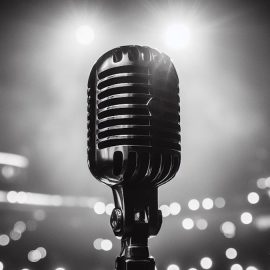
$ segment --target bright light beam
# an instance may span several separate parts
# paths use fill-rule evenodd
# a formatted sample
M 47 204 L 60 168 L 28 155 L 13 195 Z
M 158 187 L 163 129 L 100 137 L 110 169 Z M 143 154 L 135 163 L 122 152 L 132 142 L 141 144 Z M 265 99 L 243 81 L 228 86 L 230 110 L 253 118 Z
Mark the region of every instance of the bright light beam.
M 86 25 L 82 25 L 77 28 L 75 36 L 78 43 L 84 45 L 88 45 L 93 42 L 95 35 L 93 30 L 90 26 Z
M 174 49 L 183 49 L 187 47 L 190 43 L 191 36 L 190 29 L 186 26 L 182 24 L 171 24 L 167 29 L 165 35 L 165 41 L 168 46 Z

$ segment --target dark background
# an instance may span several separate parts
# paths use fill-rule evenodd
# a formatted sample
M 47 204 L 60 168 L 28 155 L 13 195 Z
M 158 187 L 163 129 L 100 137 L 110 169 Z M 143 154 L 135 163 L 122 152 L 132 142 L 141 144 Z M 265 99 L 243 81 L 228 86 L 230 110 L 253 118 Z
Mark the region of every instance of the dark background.
M 170 263 L 178 264 L 182 270 L 192 266 L 200 269 L 199 260 L 205 256 L 213 258 L 213 269 L 229 269 L 233 263 L 241 263 L 244 270 L 250 264 L 262 269 L 270 269 L 270 230 L 260 231 L 255 222 L 249 225 L 240 224 L 240 214 L 245 211 L 251 212 L 255 221 L 257 217 L 269 217 L 269 190 L 256 187 L 257 179 L 270 176 L 270 90 L 269 62 L 270 58 L 270 7 L 268 1 L 94 1 L 0 1 L 0 151 L 19 154 L 29 158 L 29 167 L 11 180 L 1 176 L 0 189 L 7 192 L 11 190 L 50 194 L 97 197 L 106 203 L 112 202 L 111 190 L 93 178 L 87 168 L 86 143 L 86 86 L 91 67 L 102 54 L 116 46 L 134 44 L 151 46 L 167 53 L 172 59 L 178 72 L 180 81 L 182 143 L 182 163 L 179 173 L 172 181 L 159 189 L 159 203 L 168 205 L 176 200 L 183 208 L 179 215 L 166 217 L 159 236 L 150 240 L 150 251 L 156 258 L 158 269 L 166 269 Z M 60 264 L 68 270 L 75 269 L 113 269 L 114 258 L 120 250 L 120 242 L 115 239 L 110 229 L 108 215 L 96 215 L 93 210 L 80 207 L 43 207 L 47 217 L 32 231 L 27 231 L 20 240 L 0 248 L 0 259 L 7 269 L 54 269 Z M 13 223 L 19 220 L 30 221 L 38 207 L 31 205 L 18 205 L 0 201 L 0 234 L 8 234 Z M 174 49 L 166 46 L 164 31 L 173 22 L 186 23 L 190 26 L 191 42 L 186 48 Z M 223 196 L 227 205 L 222 209 L 189 211 L 186 204 L 192 197 L 201 201 L 206 197 L 215 198 Z M 84 46 L 76 41 L 75 34 L 77 27 L 85 24 L 90 25 L 95 33 L 95 38 L 91 44 Z M 186 217 L 196 218 L 203 217 L 208 221 L 208 228 L 204 231 L 194 229 L 187 231 L 181 227 L 181 220 Z M 27 252 L 39 246 L 47 247 L 47 258 L 36 263 L 30 263 L 27 259 Z M 225 220 L 233 221 L 238 229 L 234 239 L 227 239 L 220 231 L 220 226 Z M 112 239 L 113 247 L 109 252 L 95 250 L 92 243 L 97 238 Z M 247 203 L 246 195 L 255 190 L 260 196 L 260 202 L 254 206 Z M 238 251 L 237 260 L 228 260 L 224 253 L 227 247 L 235 247 Z

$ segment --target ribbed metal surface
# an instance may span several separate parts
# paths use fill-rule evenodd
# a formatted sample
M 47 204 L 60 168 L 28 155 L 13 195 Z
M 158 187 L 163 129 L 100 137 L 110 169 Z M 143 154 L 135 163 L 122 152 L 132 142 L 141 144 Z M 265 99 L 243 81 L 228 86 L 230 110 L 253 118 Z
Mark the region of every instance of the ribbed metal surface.
M 101 57 L 93 68 L 89 78 L 88 105 L 88 154 L 91 170 L 96 177 L 107 184 L 114 184 L 120 181 L 126 181 L 130 184 L 137 184 L 141 181 L 151 185 L 160 185 L 172 178 L 178 170 L 180 162 L 180 118 L 178 78 L 173 65 L 168 57 L 150 48 L 137 46 L 126 46 L 112 50 Z

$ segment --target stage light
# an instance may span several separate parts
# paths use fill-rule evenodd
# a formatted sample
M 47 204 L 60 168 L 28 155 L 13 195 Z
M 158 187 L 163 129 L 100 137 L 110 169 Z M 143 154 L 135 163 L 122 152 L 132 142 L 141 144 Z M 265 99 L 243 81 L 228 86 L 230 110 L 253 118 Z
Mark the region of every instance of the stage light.
M 181 209 L 181 207 L 179 203 L 175 202 L 174 202 L 170 204 L 169 209 L 170 207 L 170 212 L 172 215 L 176 215 L 180 213 Z
M 198 270 L 195 268 L 190 268 L 187 270 Z
M 257 181 L 257 187 L 261 189 L 265 189 L 266 187 L 266 179 L 264 178 L 259 178 Z
M 101 248 L 101 242 L 104 240 L 101 238 L 97 238 L 99 239 L 96 239 L 93 243 L 94 248 L 98 250 L 102 249 Z
M 165 35 L 165 41 L 168 46 L 175 49 L 185 48 L 189 45 L 191 36 L 190 31 L 190 29 L 186 26 L 182 24 L 171 24 L 167 29 Z
M 15 191 L 9 191 L 7 194 L 7 199 L 9 203 L 16 203 L 17 201 L 17 192 Z
M 26 229 L 26 224 L 22 221 L 17 221 L 14 225 L 14 231 L 16 231 L 20 233 L 23 233 Z
M 7 179 L 8 179 L 12 178 L 15 174 L 15 170 L 14 167 L 8 165 L 4 165 L 6 166 L 3 166 L 1 171 L 3 176 Z
M 115 207 L 113 203 L 109 203 L 108 205 L 107 203 L 105 210 L 107 215 L 111 215 L 112 212 Z
M 45 248 L 43 247 L 39 247 L 35 250 L 38 250 L 40 252 L 41 256 L 41 258 L 45 258 L 47 254 L 47 252 Z
M 13 239 L 11 240 L 16 241 L 20 239 L 22 235 L 21 234 L 20 232 L 12 230 L 10 233 L 10 239 Z
M 193 228 L 194 227 L 194 223 L 192 219 L 190 218 L 186 218 L 182 221 L 182 225 L 184 229 L 189 230 Z
M 259 269 L 253 266 L 249 266 L 245 269 L 248 270 L 257 270 Z
M 245 213 L 242 213 L 240 218 L 242 223 L 248 225 L 246 224 L 250 224 L 252 222 L 253 218 L 251 214 L 252 213 L 247 212 L 243 212 Z
M 38 262 L 42 257 L 42 256 L 39 250 L 31 250 L 28 254 L 28 260 L 31 262 Z
M 232 238 L 234 237 L 236 232 L 236 228 L 234 224 L 232 222 L 228 221 L 227 221 L 223 223 L 220 228 L 221 232 L 223 233 L 226 238 Z
M 196 221 L 196 225 L 199 230 L 205 230 L 208 226 L 208 224 L 206 220 L 204 219 L 199 219 Z
M 9 244 L 10 240 L 9 236 L 5 234 L 1 234 L 3 235 L 0 235 L 0 246 L 7 246 Z
M 233 264 L 230 269 L 231 270 L 243 270 L 242 266 L 239 264 Z
M 4 269 L 4 265 L 0 260 L 0 270 L 3 270 Z
M 96 202 L 94 206 L 94 209 L 95 213 L 100 215 L 105 213 L 106 209 L 105 204 L 102 202 Z
M 188 206 L 190 210 L 195 211 L 199 209 L 200 205 L 199 201 L 195 199 L 191 199 L 188 203 Z
M 27 196 L 25 192 L 21 191 L 17 193 L 17 202 L 21 204 L 25 203 L 27 200 Z
M 203 269 L 210 269 L 212 267 L 213 263 L 212 259 L 208 257 L 205 257 L 201 259 L 200 264 Z
M 162 205 L 158 208 L 161 210 L 163 218 L 164 217 L 168 217 L 170 214 L 170 207 L 166 205 Z
M 259 193 L 254 192 L 250 192 L 247 197 L 248 202 L 251 204 L 255 204 L 259 202 L 260 198 L 258 194 Z
M 101 249 L 105 250 L 103 251 L 108 251 L 112 249 L 112 244 L 111 240 L 105 239 L 101 241 Z
M 29 165 L 29 162 L 27 158 L 23 156 L 15 154 L 7 153 L 0 152 L 0 164 L 14 166 L 14 167 L 25 168 Z
M 58 267 L 54 270 L 66 270 L 66 269 L 62 267 Z
M 92 28 L 90 26 L 86 25 L 81 25 L 83 26 L 78 27 L 76 31 L 76 39 L 78 43 L 85 45 L 89 45 L 94 39 L 94 32 Z
M 237 257 L 237 253 L 236 249 L 232 248 L 228 248 L 225 253 L 225 254 L 228 259 L 235 259 Z
M 202 207 L 207 210 L 208 210 L 212 209 L 214 204 L 212 199 L 209 198 L 205 198 L 202 202 Z
M 179 266 L 175 264 L 172 264 L 168 266 L 167 269 L 168 270 L 180 270 Z
M 225 207 L 225 205 L 226 203 L 224 198 L 220 197 L 219 197 L 215 199 L 214 203 L 217 208 L 221 208 Z

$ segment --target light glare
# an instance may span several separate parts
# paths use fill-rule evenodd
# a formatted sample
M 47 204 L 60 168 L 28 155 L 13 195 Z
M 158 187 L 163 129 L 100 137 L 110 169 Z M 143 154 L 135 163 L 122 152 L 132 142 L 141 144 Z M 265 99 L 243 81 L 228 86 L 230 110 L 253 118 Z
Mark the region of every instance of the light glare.
M 242 223 L 248 225 L 246 224 L 250 224 L 252 222 L 253 218 L 251 214 L 252 213 L 247 212 L 243 212 L 245 213 L 242 213 L 240 218 Z
M 208 257 L 205 257 L 201 259 L 200 264 L 203 269 L 209 269 L 211 268 L 213 264 L 212 259 Z
M 188 203 L 188 206 L 190 210 L 195 211 L 199 209 L 200 205 L 199 201 L 195 199 L 191 199 Z
M 94 32 L 92 28 L 90 26 L 86 25 L 81 25 L 83 26 L 78 27 L 76 31 L 76 39 L 79 44 L 85 45 L 89 45 L 94 39 Z
M 180 270 L 179 266 L 175 264 L 172 264 L 168 266 L 167 269 L 168 270 Z
M 171 24 L 167 29 L 165 36 L 165 40 L 168 46 L 175 49 L 185 48 L 189 45 L 190 41 L 190 31 L 188 27 L 184 25 L 180 24 Z

